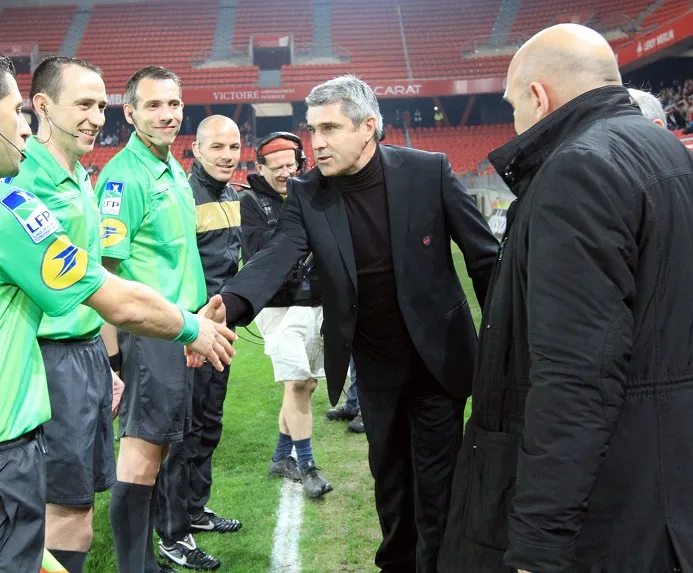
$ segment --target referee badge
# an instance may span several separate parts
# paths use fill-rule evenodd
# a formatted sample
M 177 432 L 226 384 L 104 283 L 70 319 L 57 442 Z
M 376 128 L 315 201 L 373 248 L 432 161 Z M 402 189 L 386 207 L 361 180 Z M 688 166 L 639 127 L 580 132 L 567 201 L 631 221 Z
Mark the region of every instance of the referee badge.
M 109 218 L 102 221 L 101 232 L 101 239 L 102 247 L 105 248 L 112 247 L 120 243 L 127 235 L 128 231 L 126 225 L 118 219 Z
M 66 235 L 61 235 L 49 246 L 44 255 L 41 267 L 41 275 L 44 282 L 49 288 L 56 290 L 63 290 L 72 286 L 85 276 L 88 263 L 88 256 L 86 252 L 74 246 Z
M 121 205 L 124 188 L 124 183 L 117 181 L 108 181 L 105 185 L 102 203 L 102 214 L 119 215 L 120 213 Z
M 33 193 L 14 187 L 0 202 L 4 207 L 10 211 L 21 224 L 27 234 L 30 236 L 34 243 L 38 244 L 60 229 L 59 223 L 46 206 L 33 194 Z

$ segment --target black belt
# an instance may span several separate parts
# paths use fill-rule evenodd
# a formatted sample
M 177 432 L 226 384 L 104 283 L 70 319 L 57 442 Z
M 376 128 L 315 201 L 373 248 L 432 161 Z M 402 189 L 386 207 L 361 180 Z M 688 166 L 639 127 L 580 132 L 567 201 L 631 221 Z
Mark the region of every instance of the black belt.
M 2 442 L 0 442 L 0 452 L 4 452 L 30 443 L 37 437 L 38 432 L 38 428 L 30 431 L 15 439 Z

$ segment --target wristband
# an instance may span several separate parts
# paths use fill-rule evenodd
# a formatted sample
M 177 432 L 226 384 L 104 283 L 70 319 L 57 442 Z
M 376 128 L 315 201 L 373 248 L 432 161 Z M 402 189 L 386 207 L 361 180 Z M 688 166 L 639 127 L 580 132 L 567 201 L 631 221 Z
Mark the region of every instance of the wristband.
M 116 355 L 109 355 L 109 359 L 110 367 L 113 371 L 118 372 L 121 370 L 123 357 L 122 350 L 119 349 Z
M 177 337 L 172 339 L 185 345 L 194 341 L 197 337 L 199 333 L 199 323 L 196 317 L 191 313 L 180 308 L 184 321 L 183 328 Z

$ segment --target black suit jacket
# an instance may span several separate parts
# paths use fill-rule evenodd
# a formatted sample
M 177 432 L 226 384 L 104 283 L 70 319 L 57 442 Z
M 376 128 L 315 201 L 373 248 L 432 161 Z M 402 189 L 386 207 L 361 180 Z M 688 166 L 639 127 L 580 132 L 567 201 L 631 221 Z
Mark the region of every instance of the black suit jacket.
M 462 398 L 470 395 L 476 348 L 476 333 L 466 298 L 454 268 L 450 240 L 454 240 L 463 252 L 479 303 L 483 306 L 492 268 L 497 254 L 498 244 L 474 202 L 452 170 L 445 155 L 392 146 L 380 146 L 389 210 L 393 261 L 400 308 L 413 343 L 432 374 L 453 395 Z M 238 324 L 247 324 L 274 295 L 295 263 L 309 251 L 313 252 L 323 288 L 325 353 L 325 367 L 330 401 L 335 406 L 343 389 L 354 337 L 357 313 L 357 274 L 348 219 L 341 193 L 328 191 L 325 179 L 316 168 L 301 177 L 288 181 L 288 194 L 279 217 L 278 231 L 267 247 L 256 254 L 228 284 L 223 290 L 245 298 L 251 304 L 253 316 L 242 317 Z

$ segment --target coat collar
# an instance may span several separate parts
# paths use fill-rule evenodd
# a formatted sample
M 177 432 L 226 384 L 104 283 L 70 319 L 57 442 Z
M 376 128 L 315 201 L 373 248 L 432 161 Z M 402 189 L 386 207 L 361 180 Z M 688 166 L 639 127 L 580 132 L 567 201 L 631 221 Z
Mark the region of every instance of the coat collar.
M 526 186 L 520 185 L 523 181 L 530 180 L 548 157 L 565 139 L 591 124 L 602 119 L 625 115 L 641 115 L 641 111 L 630 97 L 627 89 L 621 86 L 607 86 L 584 93 L 555 111 L 521 135 L 516 137 L 506 144 L 495 150 L 488 156 L 490 162 L 508 186 L 519 197 Z

